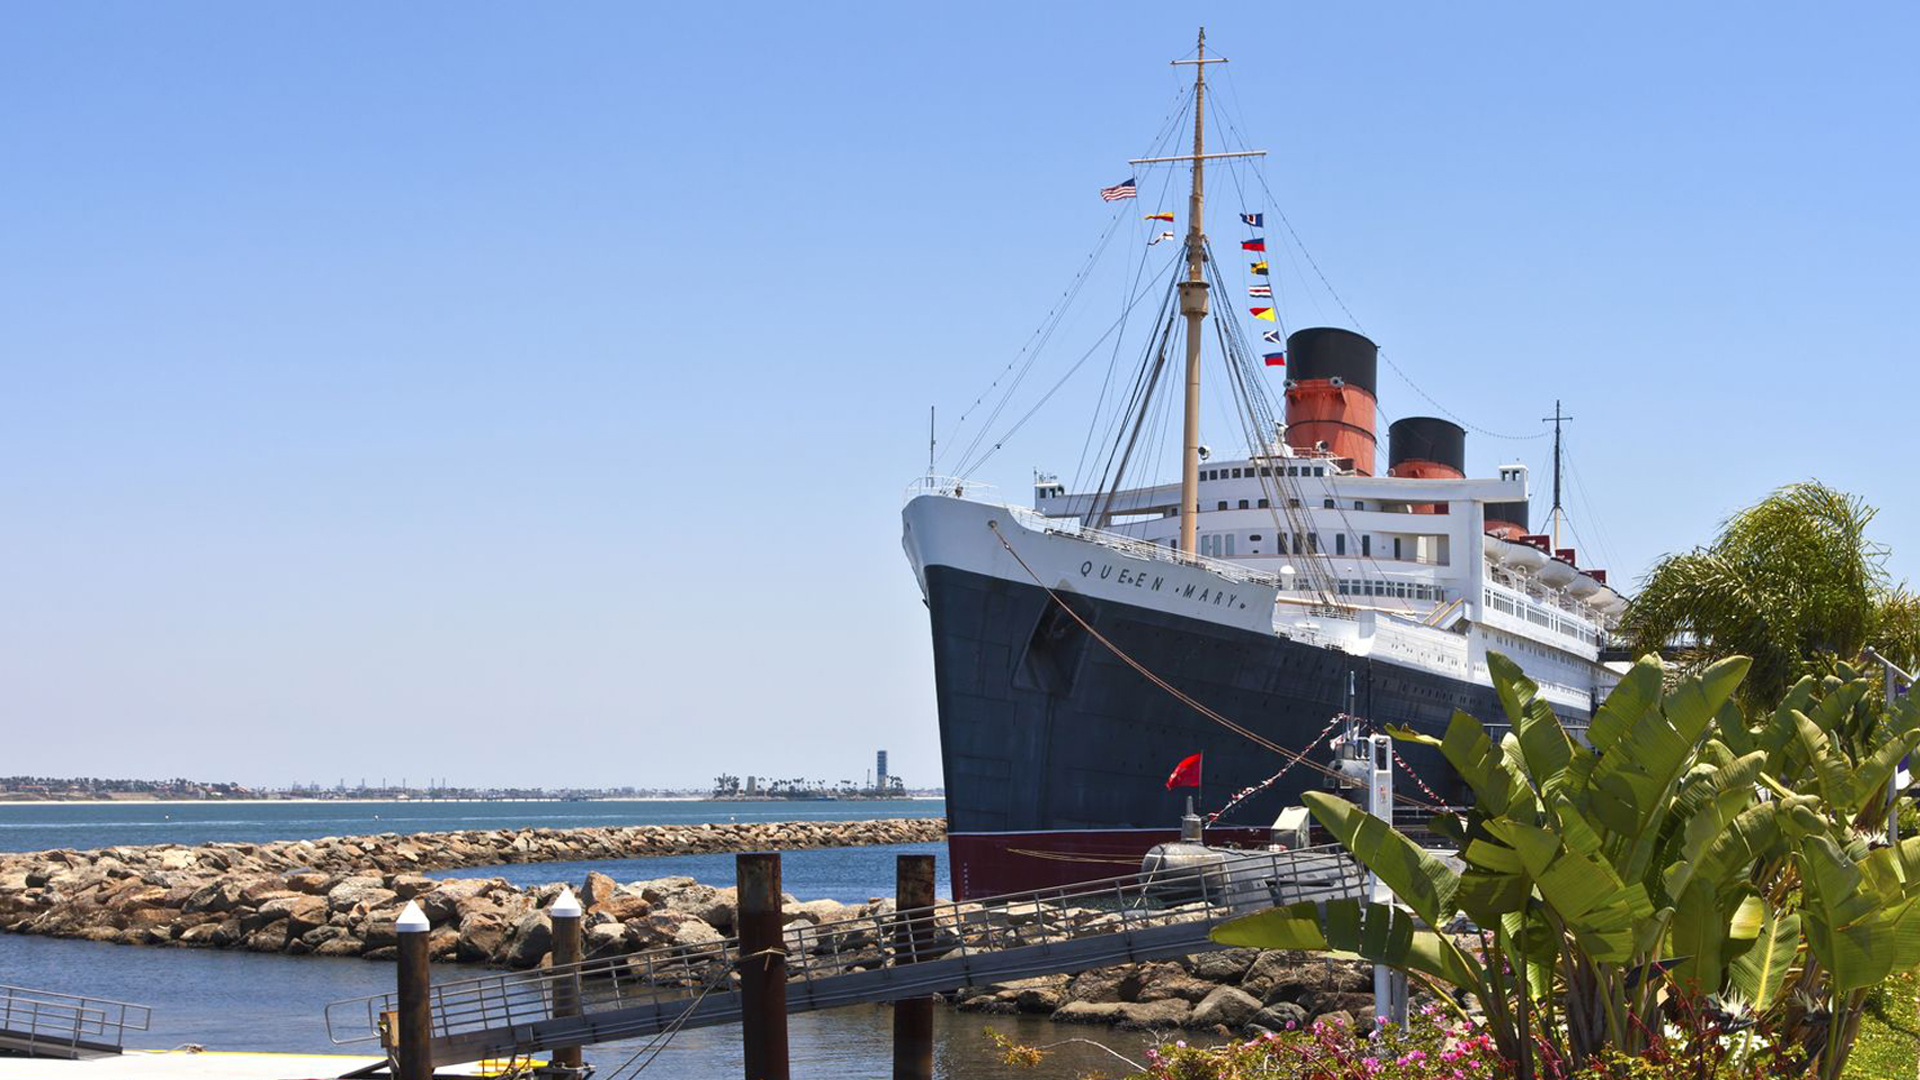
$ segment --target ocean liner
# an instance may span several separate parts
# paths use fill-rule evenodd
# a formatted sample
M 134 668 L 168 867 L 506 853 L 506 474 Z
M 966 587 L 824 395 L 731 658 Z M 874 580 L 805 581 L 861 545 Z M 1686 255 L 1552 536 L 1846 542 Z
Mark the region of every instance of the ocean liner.
M 1323 778 L 1290 755 L 1327 763 L 1340 717 L 1440 733 L 1456 708 L 1493 723 L 1502 718 L 1485 665 L 1490 649 L 1518 661 L 1562 720 L 1578 730 L 1615 678 L 1601 654 L 1626 600 L 1559 542 L 1558 448 L 1550 534 L 1533 533 L 1527 466 L 1502 464 L 1490 478 L 1465 476 L 1466 429 L 1447 419 L 1411 415 L 1388 425 L 1384 469 L 1380 468 L 1378 347 L 1356 330 L 1317 326 L 1285 335 L 1283 403 L 1270 400 L 1261 366 L 1236 320 L 1220 317 L 1227 289 L 1203 224 L 1206 165 L 1259 152 L 1208 153 L 1204 141 L 1208 56 L 1203 33 L 1192 63 L 1193 154 L 1134 160 L 1189 170 L 1185 239 L 1102 472 L 1084 491 L 1039 474 L 1030 506 L 996 502 L 968 480 L 927 475 L 908 492 L 902 540 L 930 615 L 954 895 L 976 897 L 1131 872 L 1149 846 L 1175 837 L 1185 792 L 1168 789 L 1168 770 L 1194 753 L 1202 756 L 1200 801 L 1213 843 L 1265 842 L 1268 822 Z M 1142 486 L 1126 478 L 1155 395 L 1184 375 L 1179 480 Z M 1201 444 L 1202 352 L 1215 354 L 1247 448 L 1236 456 L 1215 455 Z M 1434 803 L 1464 799 L 1440 756 L 1402 745 L 1403 784 Z

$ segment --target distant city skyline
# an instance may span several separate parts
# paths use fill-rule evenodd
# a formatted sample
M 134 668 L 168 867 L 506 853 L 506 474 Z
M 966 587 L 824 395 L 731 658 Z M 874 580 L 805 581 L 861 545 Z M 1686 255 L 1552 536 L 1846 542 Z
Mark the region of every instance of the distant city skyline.
M 1916 398 L 1920 221 L 1914 7 L 1468 5 L 1018 5 L 694 8 L 622 5 L 154 5 L 111 1 L 11 7 L 0 122 L 12 167 L 0 173 L 0 604 L 0 705 L 15 773 L 239 777 L 249 782 L 443 775 L 480 786 L 660 787 L 749 769 L 840 778 L 884 745 L 893 770 L 922 785 L 941 778 L 927 618 L 900 543 L 901 490 L 926 467 L 932 404 L 942 465 L 982 449 L 973 479 L 1023 503 L 1036 469 L 1071 476 L 1087 445 L 1107 371 L 1139 357 L 1089 349 L 1120 309 L 1123 280 L 1092 279 L 998 417 L 985 422 L 1115 213 L 1128 256 L 1143 252 L 1169 176 L 1142 168 L 1138 205 L 1100 200 L 1164 123 L 1199 21 L 1220 53 L 1221 143 L 1268 149 L 1262 172 L 1210 173 L 1220 235 L 1237 212 L 1284 213 L 1314 260 L 1287 258 L 1274 299 L 1290 326 L 1355 325 L 1384 346 L 1380 406 L 1392 417 L 1438 412 L 1466 420 L 1469 472 L 1527 463 L 1542 517 L 1551 477 L 1541 416 L 1570 412 L 1568 502 L 1576 546 L 1629 590 L 1661 554 L 1708 542 L 1721 518 L 1785 483 L 1815 477 L 1873 502 L 1896 580 L 1920 574 L 1902 406 Z M 1224 403 L 1203 418 L 1218 447 L 1240 440 Z

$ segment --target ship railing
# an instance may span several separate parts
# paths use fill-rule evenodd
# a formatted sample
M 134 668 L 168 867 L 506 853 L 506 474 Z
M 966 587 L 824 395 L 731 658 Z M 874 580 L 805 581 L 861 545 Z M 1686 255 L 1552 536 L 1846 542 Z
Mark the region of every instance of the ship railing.
M 791 996 L 819 1009 L 873 999 L 870 982 L 840 978 L 880 968 L 949 959 L 962 963 L 908 970 L 895 984 L 895 991 L 924 993 L 966 984 L 965 959 L 1026 947 L 1077 942 L 1078 969 L 1126 961 L 1133 931 L 1186 925 L 1196 947 L 1204 947 L 1206 927 L 1221 920 L 1298 902 L 1360 897 L 1366 884 L 1364 870 L 1337 844 L 1291 850 L 1232 852 L 1198 865 L 901 911 L 881 903 L 858 915 L 812 923 L 797 918 L 785 928 L 786 964 Z M 732 936 L 712 943 L 660 948 L 520 973 L 501 973 L 436 984 L 430 989 L 431 1029 L 435 1039 L 459 1038 L 553 1019 L 556 1002 L 578 1003 L 579 1015 L 608 1014 L 593 1026 L 598 1039 L 616 1038 L 656 1021 L 661 1006 L 690 1003 L 739 988 L 740 940 Z M 329 1038 L 338 1045 L 381 1039 L 385 1018 L 397 1008 L 396 994 L 388 993 L 330 1003 L 324 1011 Z M 1039 974 L 1055 961 L 1034 957 Z
M 929 475 L 918 478 L 908 485 L 904 494 L 904 502 L 922 496 L 932 495 L 1000 505 L 996 485 L 960 477 Z
M 1253 584 L 1279 589 L 1284 587 L 1282 576 L 1209 556 L 1185 555 L 1175 549 L 1149 541 L 1087 526 L 1072 518 L 1052 518 L 1026 507 L 1008 504 L 1007 509 L 1022 526 L 1030 529 L 1090 542 L 1135 558 L 1197 567 L 1236 583 Z
M 1085 526 L 1077 518 L 1053 518 L 1025 506 L 1004 502 L 994 497 L 995 486 L 961 478 L 929 475 L 918 479 L 906 487 L 906 500 L 927 495 L 957 498 L 1003 508 L 1024 528 L 1087 541 L 1139 559 L 1194 566 L 1236 583 L 1253 584 L 1279 589 L 1285 587 L 1285 580 L 1279 575 L 1208 556 L 1184 555 L 1175 549 L 1138 538 Z
M 116 1052 L 123 1048 L 125 1031 L 148 1031 L 151 1011 L 148 1006 L 107 999 L 68 994 L 10 985 L 0 985 L 0 1046 L 33 1056 L 54 1054 L 71 1057 L 83 1051 Z

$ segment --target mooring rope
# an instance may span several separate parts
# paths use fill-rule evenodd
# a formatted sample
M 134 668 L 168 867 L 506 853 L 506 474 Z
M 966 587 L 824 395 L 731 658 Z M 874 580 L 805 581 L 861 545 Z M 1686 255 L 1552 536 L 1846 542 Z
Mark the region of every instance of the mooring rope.
M 1275 753 L 1338 780 L 1347 778 L 1331 767 L 1309 760 L 1304 753 L 1284 747 L 1235 722 L 1196 700 L 1153 672 L 1105 637 L 1043 581 L 999 530 L 997 521 L 989 520 L 988 526 L 1005 549 L 1037 585 L 1090 636 L 1124 663 L 1176 699 L 1212 721 Z M 1395 792 L 1394 799 L 1429 811 L 1441 808 Z

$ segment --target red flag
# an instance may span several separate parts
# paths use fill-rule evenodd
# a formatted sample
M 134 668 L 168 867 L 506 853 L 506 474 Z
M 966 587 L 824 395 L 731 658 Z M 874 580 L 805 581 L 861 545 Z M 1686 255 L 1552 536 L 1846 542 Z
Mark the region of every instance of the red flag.
M 1173 771 L 1166 783 L 1167 791 L 1178 787 L 1201 787 L 1202 754 L 1197 753 L 1182 760 Z

